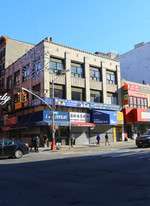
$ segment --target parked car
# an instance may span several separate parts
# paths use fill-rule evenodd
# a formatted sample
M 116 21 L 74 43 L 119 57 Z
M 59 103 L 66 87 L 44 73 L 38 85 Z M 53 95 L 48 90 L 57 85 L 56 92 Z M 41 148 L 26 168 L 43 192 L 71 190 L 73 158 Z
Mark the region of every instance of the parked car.
M 150 128 L 144 135 L 140 135 L 140 136 L 136 138 L 136 143 L 137 147 L 141 148 L 142 147 L 149 147 L 150 145 Z
M 11 157 L 20 158 L 23 156 L 21 155 L 28 154 L 29 152 L 29 145 L 24 143 L 19 142 L 14 140 L 4 139 L 0 139 L 0 157 Z

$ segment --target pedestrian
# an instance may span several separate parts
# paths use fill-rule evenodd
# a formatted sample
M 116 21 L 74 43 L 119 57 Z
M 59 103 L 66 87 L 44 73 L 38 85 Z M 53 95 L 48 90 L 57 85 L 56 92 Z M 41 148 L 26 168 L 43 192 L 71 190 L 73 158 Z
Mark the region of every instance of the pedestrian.
M 32 149 L 34 146 L 35 137 L 33 136 L 31 139 L 31 146 L 30 150 L 32 151 Z
M 35 151 L 38 152 L 38 149 L 40 144 L 40 140 L 38 136 L 38 134 L 35 139 Z
M 47 144 L 47 139 L 48 139 L 46 135 L 46 133 L 43 138 L 43 146 L 44 148 Z
M 72 134 L 71 137 L 71 147 L 73 147 L 75 141 L 74 134 Z
M 100 133 L 99 133 L 96 138 L 97 140 L 97 144 L 101 145 L 100 144 L 101 140 Z
M 110 145 L 108 135 L 106 132 L 105 139 L 105 147 L 108 142 L 109 147 Z
M 47 137 L 46 142 L 47 147 L 49 147 L 49 141 Z

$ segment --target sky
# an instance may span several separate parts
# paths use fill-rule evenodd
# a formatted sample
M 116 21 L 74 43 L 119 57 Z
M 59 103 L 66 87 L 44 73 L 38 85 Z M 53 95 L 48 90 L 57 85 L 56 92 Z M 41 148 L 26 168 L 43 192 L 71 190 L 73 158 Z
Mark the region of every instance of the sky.
M 48 36 L 53 38 L 53 42 L 79 49 L 89 52 L 94 53 L 97 51 L 105 53 L 114 52 L 122 54 L 133 49 L 135 44 L 142 42 L 150 42 L 150 0 L 74 0 L 12 0 L 8 0 L 6 1 L 0 0 L 0 14 L 1 18 L 0 25 L 0 36 L 5 35 L 12 39 L 30 43 L 37 44 Z

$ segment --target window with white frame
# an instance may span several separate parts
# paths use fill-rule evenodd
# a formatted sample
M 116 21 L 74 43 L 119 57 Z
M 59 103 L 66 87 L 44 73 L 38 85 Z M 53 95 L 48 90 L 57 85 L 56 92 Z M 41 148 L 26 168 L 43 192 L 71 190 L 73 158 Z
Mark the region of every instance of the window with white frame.
M 74 63 L 71 63 L 71 76 L 74 77 L 84 78 L 83 68 L 82 65 Z
M 98 91 L 90 90 L 90 102 L 97 102 L 101 103 L 102 101 L 102 95 L 101 91 Z
M 89 68 L 90 72 L 90 79 L 96 81 L 101 81 L 100 77 L 101 79 L 100 70 L 100 69 L 92 67 Z
M 116 84 L 116 76 L 115 72 L 111 72 L 107 71 L 106 74 L 106 83 L 109 84 Z
M 107 93 L 107 104 L 112 104 L 117 105 L 117 94 L 115 93 Z
M 29 64 L 25 66 L 24 66 L 22 70 L 22 80 L 23 82 L 29 80 L 29 76 L 30 72 Z
M 54 58 L 51 57 L 50 60 L 50 72 L 54 73 L 58 73 L 60 70 L 64 70 L 64 65 L 63 60 Z

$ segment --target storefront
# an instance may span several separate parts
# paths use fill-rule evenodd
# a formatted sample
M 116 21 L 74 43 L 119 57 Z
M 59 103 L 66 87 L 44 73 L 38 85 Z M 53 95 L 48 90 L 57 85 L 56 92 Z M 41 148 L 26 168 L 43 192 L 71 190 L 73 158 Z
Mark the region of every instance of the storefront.
M 146 132 L 150 127 L 150 110 L 146 109 L 138 109 L 134 108 L 134 109 L 129 108 L 125 108 L 124 111 L 124 118 L 126 123 L 125 128 L 125 129 L 127 132 L 128 139 L 129 138 L 136 138 L 136 137 L 138 133 L 142 134 Z
M 125 82 L 123 86 L 124 102 L 124 108 L 123 110 L 124 114 L 125 128 L 124 126 L 126 136 L 129 138 L 136 138 L 138 133 L 142 134 L 147 131 L 146 130 L 150 128 L 150 110 L 147 108 L 150 108 L 150 87 L 149 85 L 137 84 L 129 82 Z
M 99 132 L 101 135 L 102 142 L 106 141 L 105 140 L 105 135 L 107 132 L 110 142 L 112 142 L 116 141 L 116 131 L 115 133 L 114 129 L 117 124 L 117 112 L 115 111 L 96 110 L 95 110 L 92 110 L 91 113 L 91 122 L 95 124 L 96 125 L 94 129 L 93 130 L 92 129 L 90 133 L 91 139 L 90 137 L 91 143 L 94 143 L 96 141 L 96 137 Z

